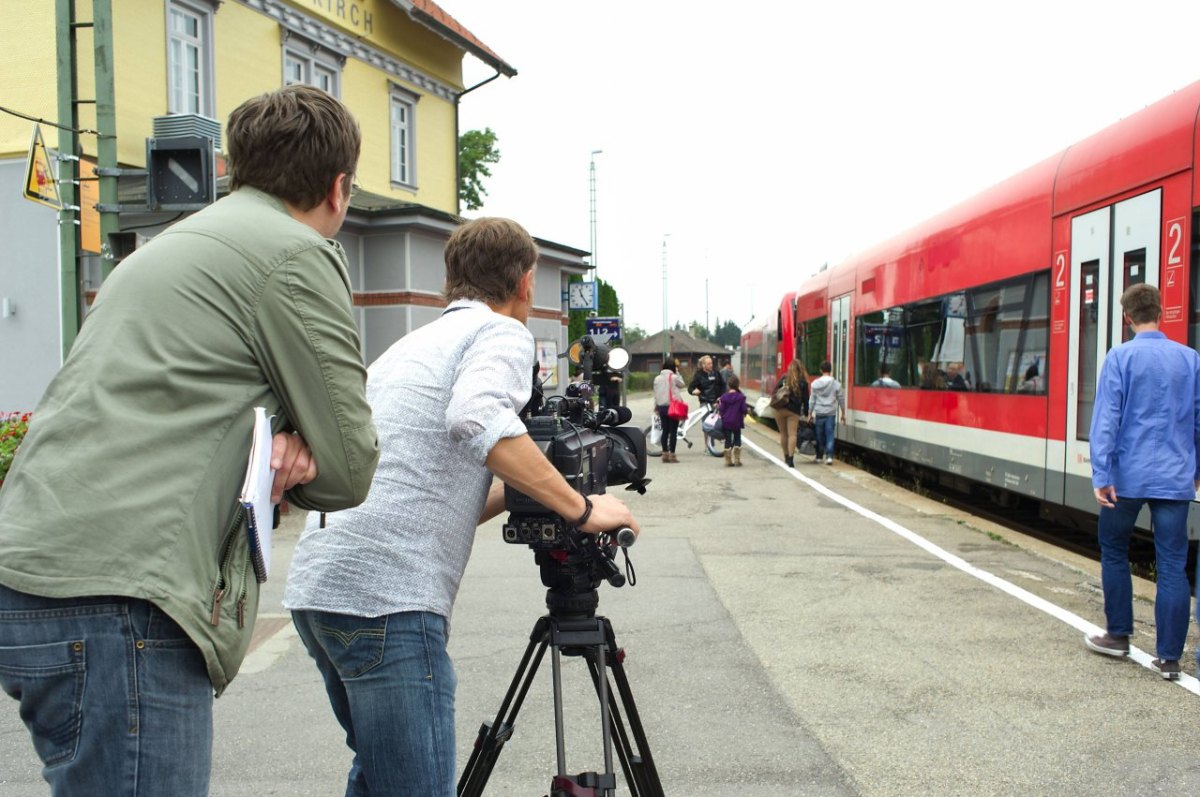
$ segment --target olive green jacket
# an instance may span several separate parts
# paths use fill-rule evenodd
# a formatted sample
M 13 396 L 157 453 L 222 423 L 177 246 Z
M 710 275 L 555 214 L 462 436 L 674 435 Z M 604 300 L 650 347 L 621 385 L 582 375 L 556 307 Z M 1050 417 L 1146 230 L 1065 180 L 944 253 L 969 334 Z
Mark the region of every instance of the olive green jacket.
M 158 235 L 119 265 L 104 284 L 65 363 L 33 414 L 29 432 L 0 491 L 0 583 L 22 592 L 56 598 L 111 595 L 149 599 L 179 623 L 203 653 L 218 696 L 237 672 L 248 648 L 259 596 L 238 496 L 245 472 L 256 405 L 274 416 L 273 431 L 294 430 L 304 438 L 320 470 L 316 480 L 288 491 L 287 500 L 300 508 L 331 511 L 355 506 L 365 500 L 378 459 L 376 435 L 364 390 L 365 378 L 342 247 L 290 216 L 279 199 L 245 187 Z M 287 574 L 276 568 L 269 577 L 282 580 Z

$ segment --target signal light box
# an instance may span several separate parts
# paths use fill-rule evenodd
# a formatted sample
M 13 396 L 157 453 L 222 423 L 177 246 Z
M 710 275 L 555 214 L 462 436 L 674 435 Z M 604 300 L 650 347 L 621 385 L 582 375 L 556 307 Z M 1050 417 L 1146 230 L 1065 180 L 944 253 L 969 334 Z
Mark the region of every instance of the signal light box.
M 146 139 L 147 153 L 147 204 L 152 210 L 173 211 L 190 211 L 204 208 L 216 200 L 216 175 L 213 140 L 206 137 L 180 137 L 176 138 L 150 138 Z

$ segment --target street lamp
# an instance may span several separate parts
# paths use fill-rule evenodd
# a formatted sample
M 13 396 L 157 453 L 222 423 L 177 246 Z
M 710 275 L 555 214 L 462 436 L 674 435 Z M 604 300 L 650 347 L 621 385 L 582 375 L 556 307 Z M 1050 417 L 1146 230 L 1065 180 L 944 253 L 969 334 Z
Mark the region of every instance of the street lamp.
M 667 258 L 667 239 L 670 235 L 670 233 L 663 234 L 662 253 L 662 273 L 663 287 L 662 289 L 663 299 L 662 338 L 662 354 L 663 366 L 665 367 L 668 355 L 669 344 L 668 321 L 668 281 Z
M 593 271 L 592 278 L 595 282 L 598 273 L 597 240 L 596 187 L 595 155 L 602 154 L 603 150 L 598 149 L 592 151 L 590 155 L 589 176 L 590 220 L 590 240 L 591 262 Z

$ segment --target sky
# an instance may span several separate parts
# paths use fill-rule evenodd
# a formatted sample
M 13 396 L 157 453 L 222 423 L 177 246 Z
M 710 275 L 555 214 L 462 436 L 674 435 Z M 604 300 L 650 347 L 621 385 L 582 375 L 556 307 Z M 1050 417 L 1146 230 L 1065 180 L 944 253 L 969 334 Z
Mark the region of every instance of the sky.
M 483 208 L 463 214 L 511 216 L 540 239 L 591 250 L 589 167 L 595 162 L 596 272 L 618 290 L 627 322 L 652 333 L 663 327 L 664 262 L 667 276 L 666 325 L 733 321 L 740 326 L 773 315 L 779 299 L 827 263 L 832 267 L 1054 154 L 1200 78 L 1200 1 L 1016 0 L 1003 4 L 917 0 L 906 2 L 729 2 L 658 0 L 630 3 L 564 0 L 438 0 L 443 8 L 519 72 L 473 90 L 460 101 L 460 130 L 492 128 L 502 157 L 493 167 Z M 495 72 L 469 56 L 463 66 L 467 87 Z

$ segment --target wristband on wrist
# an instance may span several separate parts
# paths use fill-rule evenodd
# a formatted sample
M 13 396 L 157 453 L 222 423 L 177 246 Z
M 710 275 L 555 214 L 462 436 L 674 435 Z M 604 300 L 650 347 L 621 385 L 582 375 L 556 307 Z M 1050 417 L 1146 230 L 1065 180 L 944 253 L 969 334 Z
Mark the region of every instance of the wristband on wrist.
M 585 509 L 581 516 L 573 523 L 574 527 L 579 528 L 587 523 L 593 510 L 593 505 L 588 497 L 584 496 L 585 505 Z

